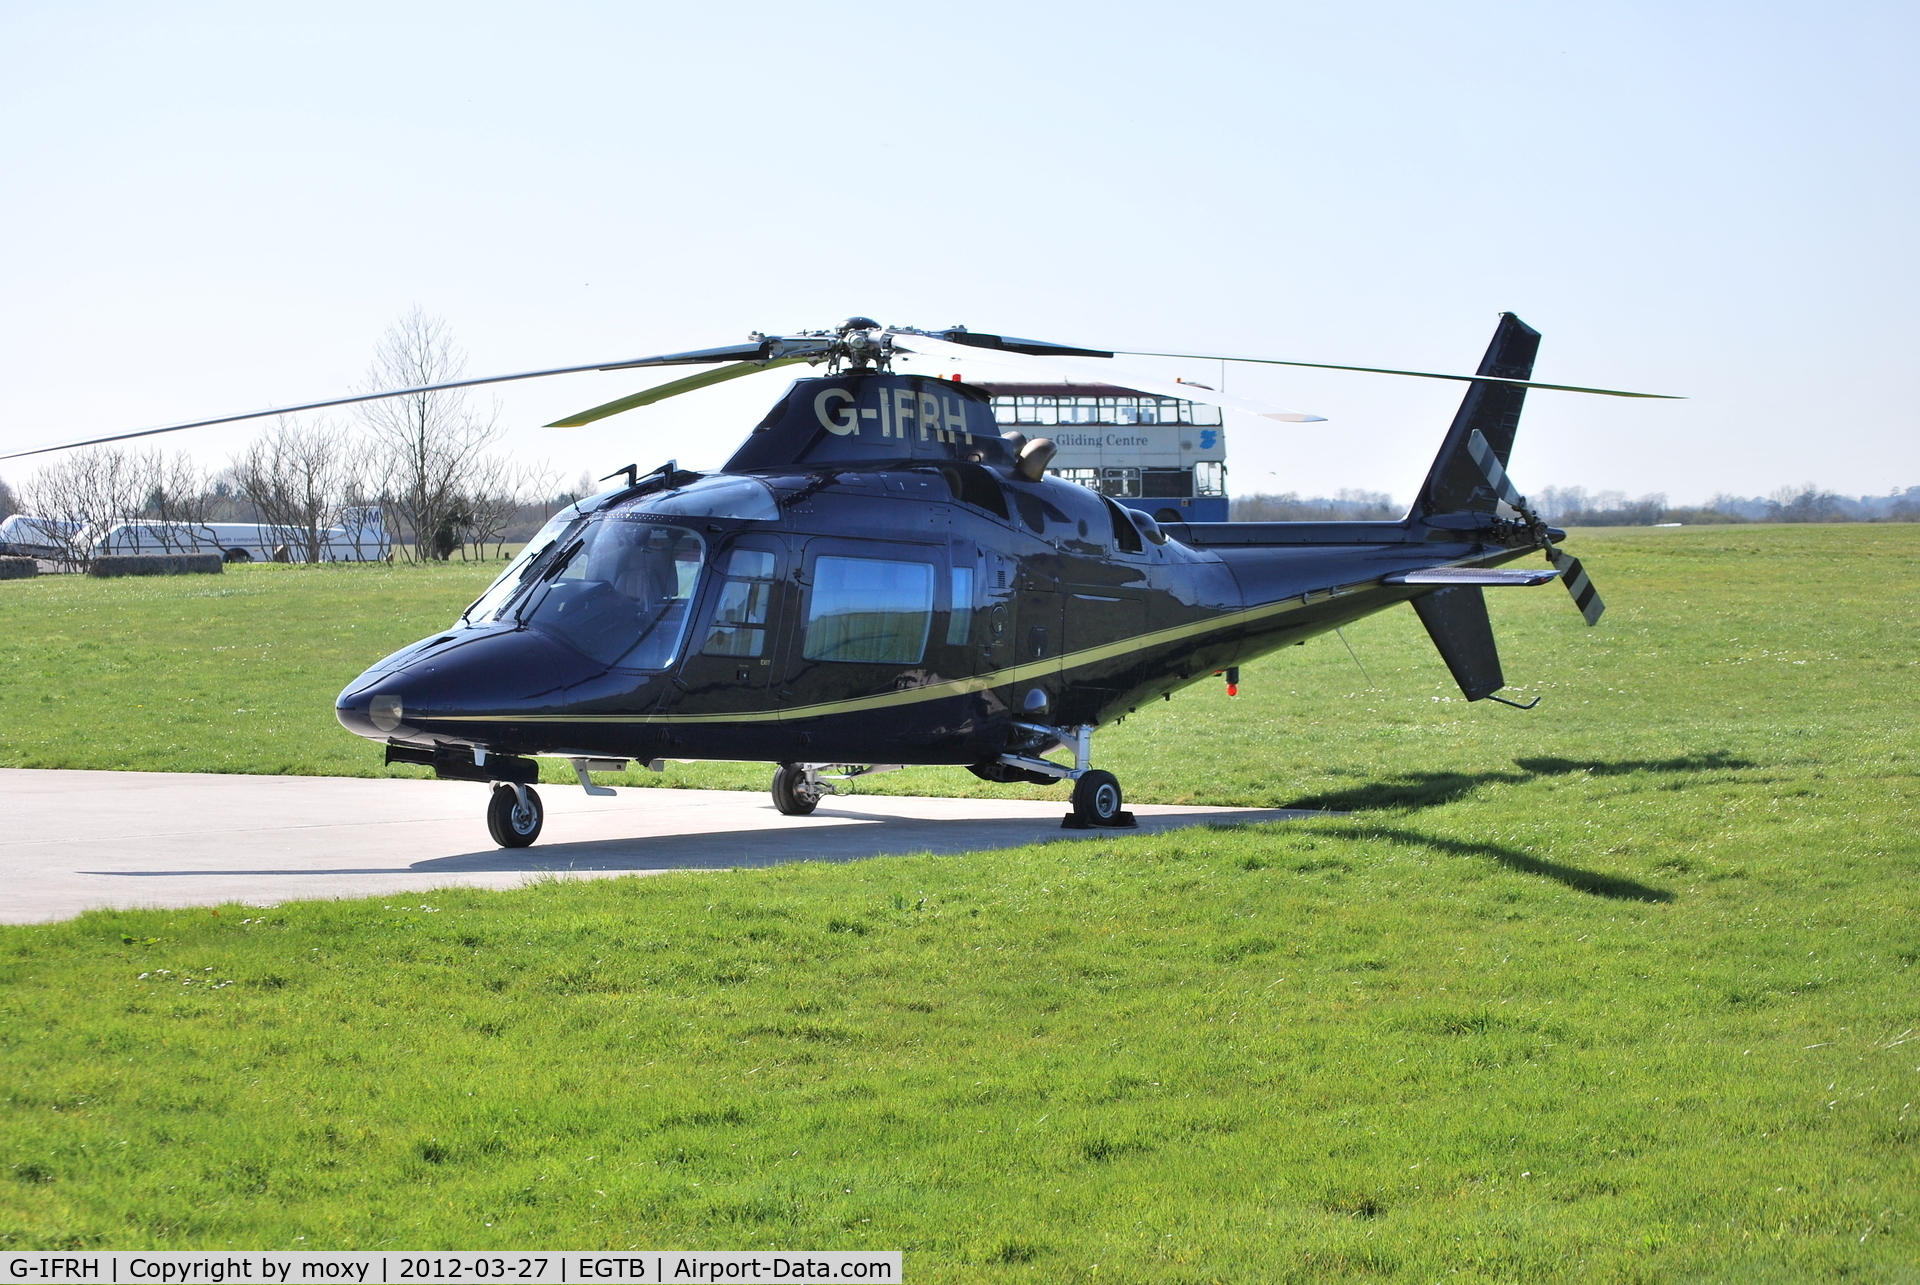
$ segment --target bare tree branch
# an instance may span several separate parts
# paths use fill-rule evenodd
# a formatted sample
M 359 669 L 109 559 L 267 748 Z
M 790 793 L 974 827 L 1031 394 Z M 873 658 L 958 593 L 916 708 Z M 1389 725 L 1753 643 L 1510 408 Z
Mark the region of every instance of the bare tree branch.
M 286 546 L 297 560 L 311 564 L 321 561 L 328 533 L 359 488 L 357 459 L 351 439 L 341 430 L 323 420 L 308 428 L 283 416 L 233 460 L 230 471 L 237 488 L 258 514 L 261 523 L 272 527 L 274 543 Z
M 463 543 L 461 533 L 470 522 L 471 475 L 484 448 L 499 435 L 497 403 L 485 417 L 469 410 L 466 390 L 448 390 L 364 403 L 357 412 L 379 444 L 383 478 L 381 498 L 397 538 L 403 531 L 411 542 L 410 559 L 446 558 Z M 391 327 L 377 347 L 368 378 L 368 389 L 447 382 L 464 371 L 465 354 L 456 346 L 446 323 L 416 308 Z
M 26 505 L 36 516 L 48 519 L 46 531 L 57 552 L 56 560 L 69 570 L 83 569 L 91 560 L 93 543 L 116 525 L 135 517 L 145 497 L 150 460 L 114 447 L 73 452 L 64 459 L 46 466 L 24 490 Z
M 519 465 L 502 456 L 489 456 L 481 460 L 473 471 L 469 507 L 471 539 L 484 557 L 484 545 L 494 543 L 496 558 L 503 554 L 503 536 L 524 507 L 538 503 L 553 484 L 555 474 L 544 465 Z
M 205 530 L 212 504 L 210 481 L 185 453 L 165 454 L 157 450 L 139 458 L 147 477 L 147 492 L 139 516 L 156 520 L 151 524 L 143 524 L 166 552 L 198 551 L 212 534 Z

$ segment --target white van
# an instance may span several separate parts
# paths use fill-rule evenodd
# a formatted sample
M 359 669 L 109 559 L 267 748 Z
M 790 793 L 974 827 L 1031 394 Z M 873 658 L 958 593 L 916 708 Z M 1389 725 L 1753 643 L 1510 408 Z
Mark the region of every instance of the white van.
M 55 559 L 64 556 L 69 546 L 68 542 L 82 529 L 83 524 L 27 515 L 15 514 L 0 522 L 0 556 L 20 556 L 44 559 Z
M 306 562 L 305 542 L 290 538 L 287 529 L 269 524 L 231 523 L 196 524 L 139 522 L 114 524 L 92 543 L 93 556 L 158 555 L 187 552 L 220 552 L 229 563 L 275 560 L 278 555 L 297 562 Z M 392 547 L 377 505 L 346 510 L 341 523 L 324 531 L 319 560 L 324 562 L 385 561 Z

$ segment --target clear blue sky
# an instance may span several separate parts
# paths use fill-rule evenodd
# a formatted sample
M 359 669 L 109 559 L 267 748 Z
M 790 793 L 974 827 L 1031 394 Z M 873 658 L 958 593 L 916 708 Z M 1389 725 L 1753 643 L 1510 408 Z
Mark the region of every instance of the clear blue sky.
M 1470 368 L 1504 308 L 1544 331 L 1539 378 L 1688 394 L 1684 404 L 1534 394 L 1513 465 L 1523 490 L 1553 485 L 1668 492 L 1676 503 L 1812 480 L 1850 494 L 1920 483 L 1914 367 L 1920 7 L 1909 4 L 893 4 L 44 4 L 0 5 L 0 443 L 8 447 L 328 395 L 357 384 L 383 327 L 416 303 L 450 321 L 479 372 L 618 358 L 832 323 L 854 311 L 923 327 L 955 323 L 1065 341 L 1444 369 Z M 1229 388 L 1330 417 L 1325 425 L 1230 424 L 1234 491 L 1380 489 L 1408 498 L 1457 399 L 1457 385 L 1241 368 Z M 777 372 L 574 431 L 535 426 L 654 381 L 613 374 L 570 377 L 500 392 L 508 448 L 571 476 L 636 461 L 718 462 L 781 388 Z M 194 430 L 173 443 L 216 465 L 250 430 Z M 1157 363 L 1156 373 L 1208 377 L 1195 363 Z

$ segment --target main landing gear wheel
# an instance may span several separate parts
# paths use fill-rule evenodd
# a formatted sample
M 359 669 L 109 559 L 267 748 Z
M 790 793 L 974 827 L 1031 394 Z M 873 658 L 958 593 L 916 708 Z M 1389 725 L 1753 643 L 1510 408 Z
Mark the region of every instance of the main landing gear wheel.
M 822 797 L 822 791 L 808 770 L 793 764 L 782 764 L 777 768 L 772 781 L 771 792 L 775 808 L 784 815 L 801 816 L 812 814 Z
M 499 845 L 509 848 L 519 848 L 531 845 L 539 836 L 544 820 L 544 808 L 536 791 L 531 787 L 524 787 L 525 805 L 520 802 L 520 792 L 510 785 L 495 785 L 487 810 L 487 821 L 490 834 Z
M 1132 814 L 1123 810 L 1123 795 L 1116 776 L 1103 770 L 1091 770 L 1082 774 L 1075 782 L 1072 797 L 1073 812 L 1066 821 L 1067 828 L 1130 827 L 1136 824 Z

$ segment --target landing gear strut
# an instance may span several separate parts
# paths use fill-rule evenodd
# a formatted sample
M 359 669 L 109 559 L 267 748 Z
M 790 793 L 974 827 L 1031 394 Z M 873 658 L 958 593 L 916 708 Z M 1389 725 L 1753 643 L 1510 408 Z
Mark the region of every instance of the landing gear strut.
M 1091 768 L 1091 743 L 1094 727 L 1084 724 L 1066 731 L 1028 724 L 1015 724 L 1018 729 L 1031 737 L 1026 753 L 1005 753 L 992 763 L 975 765 L 971 770 L 985 779 L 1046 781 L 1064 779 L 1073 780 L 1072 810 L 1063 820 L 1062 829 L 1111 828 L 1132 828 L 1138 825 L 1132 813 L 1123 810 L 1123 795 L 1116 777 L 1112 773 Z M 1049 748 L 1065 744 L 1074 750 L 1075 763 L 1072 768 L 1038 756 Z
M 500 783 L 494 786 L 487 812 L 487 821 L 490 834 L 499 845 L 509 848 L 521 848 L 531 845 L 537 838 L 544 822 L 544 809 L 536 791 L 530 786 Z

